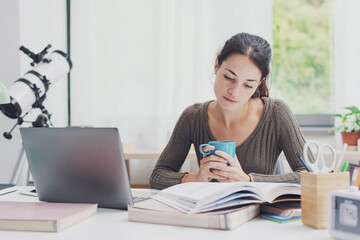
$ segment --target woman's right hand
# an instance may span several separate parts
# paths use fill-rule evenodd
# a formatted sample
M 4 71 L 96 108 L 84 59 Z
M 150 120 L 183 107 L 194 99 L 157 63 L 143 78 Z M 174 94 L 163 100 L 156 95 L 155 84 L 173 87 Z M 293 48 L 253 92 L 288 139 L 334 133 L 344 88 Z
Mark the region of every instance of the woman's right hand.
M 200 161 L 200 167 L 199 172 L 197 175 L 197 181 L 200 182 L 208 182 L 212 180 L 213 179 L 221 180 L 225 180 L 227 178 L 216 174 L 212 172 L 212 169 L 216 169 L 221 170 L 226 169 L 227 165 L 227 161 L 223 158 L 216 155 L 203 155 L 203 159 L 201 160 Z M 203 152 L 207 152 L 215 149 L 215 147 L 211 145 L 210 145 L 203 147 Z

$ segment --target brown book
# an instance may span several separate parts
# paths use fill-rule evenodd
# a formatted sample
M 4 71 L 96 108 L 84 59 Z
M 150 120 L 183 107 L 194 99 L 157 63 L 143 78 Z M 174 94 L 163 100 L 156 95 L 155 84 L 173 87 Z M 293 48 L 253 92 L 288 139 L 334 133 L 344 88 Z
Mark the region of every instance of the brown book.
M 53 232 L 58 232 L 74 224 L 95 214 L 97 210 L 97 204 L 88 204 L 66 203 L 33 202 L 12 202 L 0 201 L 0 230 L 36 231 Z
M 149 199 L 128 207 L 128 217 L 129 221 L 152 223 L 181 226 L 229 230 L 235 228 L 259 215 L 259 204 L 251 204 L 239 207 L 201 213 L 188 214 L 180 211 L 154 199 Z

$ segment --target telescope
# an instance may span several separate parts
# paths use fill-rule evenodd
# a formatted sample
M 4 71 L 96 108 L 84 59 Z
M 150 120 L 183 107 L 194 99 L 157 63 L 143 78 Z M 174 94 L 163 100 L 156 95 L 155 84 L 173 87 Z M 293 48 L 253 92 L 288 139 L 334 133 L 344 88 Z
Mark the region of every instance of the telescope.
M 11 133 L 16 126 L 20 125 L 24 122 L 23 118 L 34 108 L 39 108 L 42 112 L 33 124 L 33 127 L 48 127 L 47 121 L 50 120 L 51 115 L 42 104 L 46 98 L 46 95 L 50 87 L 60 79 L 64 78 L 69 73 L 72 68 L 72 63 L 68 55 L 60 50 L 56 50 L 48 54 L 48 51 L 51 46 L 50 44 L 42 50 L 40 53 L 36 54 L 23 46 L 19 49 L 32 59 L 31 65 L 33 68 L 27 72 L 10 86 L 9 91 L 10 99 L 10 103 L 0 105 L 0 111 L 8 117 L 13 119 L 17 119 L 17 122 L 9 132 L 4 132 L 4 137 L 8 139 L 12 138 Z

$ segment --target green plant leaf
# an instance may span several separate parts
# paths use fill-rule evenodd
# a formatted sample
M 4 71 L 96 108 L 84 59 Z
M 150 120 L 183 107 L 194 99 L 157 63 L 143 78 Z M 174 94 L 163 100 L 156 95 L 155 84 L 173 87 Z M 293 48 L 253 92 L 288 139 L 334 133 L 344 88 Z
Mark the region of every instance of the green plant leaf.
M 347 116 L 345 116 L 347 115 L 343 116 L 342 123 L 345 123 L 347 120 Z
M 344 107 L 344 109 L 351 111 L 343 115 L 339 114 L 334 114 L 334 117 L 338 117 L 341 118 L 341 123 L 343 123 L 339 126 L 334 127 L 328 131 L 330 132 L 334 131 L 351 132 L 360 132 L 360 110 L 355 106 L 351 106 L 347 107 Z
M 359 113 L 359 109 L 355 106 L 350 106 L 352 107 L 345 107 L 345 109 L 347 109 L 351 111 L 352 112 L 348 114 L 352 114 Z

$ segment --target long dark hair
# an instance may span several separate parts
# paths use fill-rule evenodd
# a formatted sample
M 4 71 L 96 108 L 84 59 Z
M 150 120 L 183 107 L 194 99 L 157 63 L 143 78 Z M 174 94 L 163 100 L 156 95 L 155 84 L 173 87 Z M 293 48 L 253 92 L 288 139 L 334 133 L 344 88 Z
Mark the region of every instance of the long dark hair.
M 252 97 L 260 97 L 264 96 L 269 97 L 269 92 L 267 82 L 269 76 L 270 70 L 270 63 L 272 54 L 270 44 L 264 39 L 258 36 L 247 33 L 238 33 L 227 40 L 219 55 L 217 56 L 218 64 L 219 68 L 224 60 L 225 61 L 231 54 L 237 53 L 248 57 L 259 69 L 262 75 L 260 80 L 261 82 L 256 92 Z

